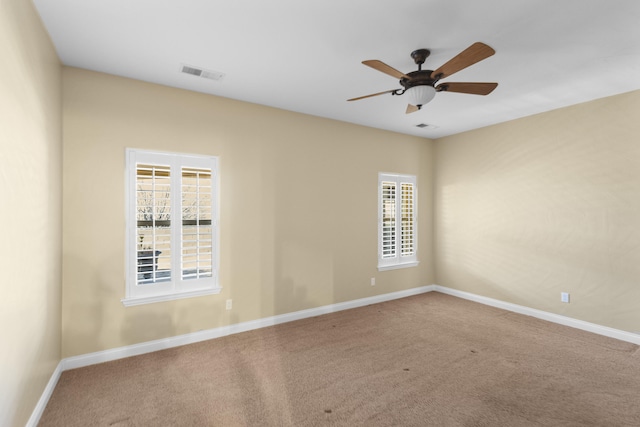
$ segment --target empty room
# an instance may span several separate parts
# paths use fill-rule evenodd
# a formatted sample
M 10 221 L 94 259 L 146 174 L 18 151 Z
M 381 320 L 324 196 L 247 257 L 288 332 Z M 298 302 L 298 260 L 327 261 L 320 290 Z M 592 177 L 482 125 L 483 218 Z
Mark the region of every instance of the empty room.
M 633 0 L 499 1 L 301 1 L 0 0 L 0 196 L 2 292 L 0 307 L 0 426 L 353 426 L 640 426 L 640 25 L 640 3 Z

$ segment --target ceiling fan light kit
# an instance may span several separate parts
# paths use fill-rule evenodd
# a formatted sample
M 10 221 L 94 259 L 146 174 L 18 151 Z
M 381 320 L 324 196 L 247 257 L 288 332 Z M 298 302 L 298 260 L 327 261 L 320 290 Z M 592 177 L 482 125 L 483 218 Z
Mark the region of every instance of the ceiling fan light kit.
M 409 98 L 409 103 L 418 107 L 419 108 L 429 102 L 435 97 L 436 91 L 433 86 L 425 85 L 420 85 L 411 87 L 405 90 Z
M 405 74 L 378 60 L 368 60 L 361 63 L 398 79 L 403 89 L 395 89 L 350 99 L 347 101 L 353 101 L 389 93 L 393 95 L 402 95 L 406 92 L 410 100 L 406 112 L 407 114 L 417 111 L 435 97 L 436 92 L 446 91 L 480 95 L 486 95 L 490 93 L 497 87 L 498 83 L 454 82 L 448 82 L 435 86 L 438 81 L 493 55 L 495 51 L 484 43 L 476 42 L 440 67 L 435 70 L 422 70 L 422 65 L 430 54 L 429 49 L 419 49 L 412 52 L 411 56 L 418 66 L 418 70 Z

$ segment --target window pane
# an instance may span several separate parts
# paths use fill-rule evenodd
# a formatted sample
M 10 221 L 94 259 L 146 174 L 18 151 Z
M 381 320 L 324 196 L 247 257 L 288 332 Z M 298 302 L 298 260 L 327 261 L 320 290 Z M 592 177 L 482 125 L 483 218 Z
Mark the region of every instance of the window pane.
M 170 225 L 171 215 L 170 192 L 170 170 L 168 166 L 138 164 L 136 170 L 136 210 L 137 268 L 138 272 L 136 284 L 140 285 L 151 284 L 161 281 L 170 280 L 171 262 L 171 244 Z

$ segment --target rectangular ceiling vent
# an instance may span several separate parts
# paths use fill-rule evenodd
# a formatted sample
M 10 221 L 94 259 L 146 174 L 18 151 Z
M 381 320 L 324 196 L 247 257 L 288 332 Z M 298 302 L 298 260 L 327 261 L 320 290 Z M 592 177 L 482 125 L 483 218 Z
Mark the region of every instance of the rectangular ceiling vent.
M 188 74 L 190 74 L 196 76 L 201 76 L 203 70 L 192 67 L 186 65 L 182 65 L 182 72 Z
M 195 76 L 212 80 L 218 81 L 222 80 L 225 74 L 217 71 L 209 70 L 188 65 L 185 64 L 181 64 L 181 72 L 187 74 Z
M 435 129 L 439 127 L 437 126 L 424 123 L 419 123 L 421 124 L 417 124 L 416 127 L 424 129 Z

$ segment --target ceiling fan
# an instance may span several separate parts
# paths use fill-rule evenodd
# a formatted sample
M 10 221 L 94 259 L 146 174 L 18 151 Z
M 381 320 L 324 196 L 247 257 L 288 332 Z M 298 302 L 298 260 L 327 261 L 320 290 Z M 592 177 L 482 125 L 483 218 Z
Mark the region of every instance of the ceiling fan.
M 422 70 L 422 65 L 430 54 L 429 49 L 419 49 L 412 52 L 411 56 L 418 66 L 418 70 L 405 74 L 378 60 L 366 60 L 361 63 L 396 78 L 400 79 L 399 82 L 403 89 L 394 89 L 350 99 L 347 101 L 353 101 L 390 93 L 394 95 L 401 95 L 407 93 L 409 97 L 409 102 L 406 112 L 408 114 L 420 110 L 422 106 L 431 101 L 437 92 L 445 91 L 481 95 L 488 95 L 499 85 L 495 83 L 457 82 L 445 82 L 435 86 L 438 81 L 491 56 L 495 54 L 495 50 L 483 43 L 476 42 L 437 69 L 433 70 Z

